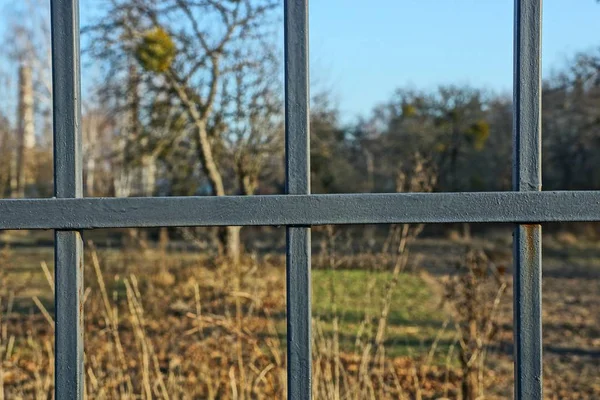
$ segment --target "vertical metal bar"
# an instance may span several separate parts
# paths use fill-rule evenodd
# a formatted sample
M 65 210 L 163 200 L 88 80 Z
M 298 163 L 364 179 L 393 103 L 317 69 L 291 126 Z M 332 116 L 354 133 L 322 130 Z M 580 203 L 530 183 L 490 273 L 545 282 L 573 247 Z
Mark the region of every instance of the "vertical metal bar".
M 309 76 L 308 51 L 308 0 L 286 0 L 284 7 L 285 61 L 286 179 L 286 194 L 310 194 Z M 287 281 L 287 313 L 288 399 L 311 399 L 311 393 L 311 238 L 310 227 L 287 227 L 287 248 L 286 253 Z
M 514 65 L 514 111 L 513 144 L 514 148 L 513 189 L 517 191 L 541 191 L 541 42 L 542 0 L 515 0 Z M 515 228 L 514 243 L 514 329 L 515 363 L 515 399 L 542 400 L 542 339 L 541 294 L 542 265 L 541 260 L 541 224 L 521 225 Z
M 82 197 L 81 120 L 79 17 L 78 0 L 51 0 L 52 56 L 53 76 L 54 159 L 55 197 L 60 198 Z M 56 319 L 55 342 L 55 399 L 83 399 L 83 295 L 83 247 L 80 233 L 76 231 L 63 231 L 55 230 L 55 301 Z

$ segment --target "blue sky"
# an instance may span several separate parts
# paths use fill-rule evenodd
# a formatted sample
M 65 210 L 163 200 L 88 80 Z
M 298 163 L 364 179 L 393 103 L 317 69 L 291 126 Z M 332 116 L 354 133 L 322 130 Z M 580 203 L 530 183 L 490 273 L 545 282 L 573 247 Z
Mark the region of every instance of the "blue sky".
M 455 83 L 489 87 L 497 91 L 510 93 L 512 89 L 513 0 L 312 0 L 310 4 L 311 78 L 314 90 L 324 87 L 331 88 L 334 92 L 344 118 L 367 113 L 374 105 L 387 99 L 397 87 L 432 88 L 440 84 Z M 543 71 L 546 76 L 578 51 L 600 48 L 600 5 L 594 0 L 543 0 Z
M 386 101 L 398 87 L 432 89 L 441 84 L 468 84 L 510 94 L 512 89 L 513 0 L 310 0 L 311 78 L 313 91 L 331 90 L 340 108 L 343 119 L 349 122 L 359 115 L 367 115 L 376 104 Z M 544 0 L 543 17 L 543 72 L 547 77 L 553 69 L 559 68 L 578 51 L 600 49 L 600 4 L 595 0 Z M 83 25 L 93 16 L 93 5 L 98 5 L 101 0 L 81 0 L 81 15 Z M 87 65 L 81 70 L 84 86 L 90 85 L 95 78 L 94 68 Z M 13 97 L 0 101 L 0 109 L 8 115 L 16 106 Z M 5 11 L 22 0 L 0 0 L 0 11 Z M 5 14 L 0 13 L 0 30 L 8 28 Z M 7 66 L 0 63 L 0 71 Z M 12 86 L 9 91 L 17 93 Z

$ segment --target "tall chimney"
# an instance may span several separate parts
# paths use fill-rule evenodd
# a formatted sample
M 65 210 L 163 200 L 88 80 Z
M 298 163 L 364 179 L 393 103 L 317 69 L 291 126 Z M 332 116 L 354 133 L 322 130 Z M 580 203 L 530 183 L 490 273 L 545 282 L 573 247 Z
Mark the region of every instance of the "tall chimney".
M 30 164 L 33 157 L 32 150 L 35 146 L 34 111 L 34 96 L 32 70 L 30 66 L 22 64 L 19 68 L 19 92 L 17 142 L 17 152 L 16 190 L 15 197 L 24 197 L 26 185 L 32 182 L 32 166 Z

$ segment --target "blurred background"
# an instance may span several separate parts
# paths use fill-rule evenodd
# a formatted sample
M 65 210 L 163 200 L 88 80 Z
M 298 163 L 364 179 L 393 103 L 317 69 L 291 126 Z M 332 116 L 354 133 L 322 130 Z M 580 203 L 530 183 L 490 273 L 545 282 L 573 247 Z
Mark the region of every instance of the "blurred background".
M 283 2 L 279 0 L 80 0 L 83 160 L 85 197 L 269 195 L 284 192 L 283 47 Z M 311 163 L 312 193 L 511 191 L 512 159 L 513 1 L 434 0 L 312 1 L 310 7 Z M 313 391 L 315 399 L 511 398 L 512 394 L 512 225 L 447 224 L 439 225 L 313 227 Z M 117 229 L 86 231 L 85 353 L 87 399 L 214 399 L 285 398 L 285 234 L 279 227 Z M 600 190 L 600 4 L 593 0 L 548 0 L 544 2 L 543 37 L 543 190 Z M 49 0 L 0 0 L 0 198 L 52 198 L 52 93 Z M 544 224 L 543 281 L 545 396 L 550 399 L 600 399 L 600 226 L 595 223 Z M 51 399 L 53 387 L 53 234 L 45 231 L 0 231 L 0 399 Z

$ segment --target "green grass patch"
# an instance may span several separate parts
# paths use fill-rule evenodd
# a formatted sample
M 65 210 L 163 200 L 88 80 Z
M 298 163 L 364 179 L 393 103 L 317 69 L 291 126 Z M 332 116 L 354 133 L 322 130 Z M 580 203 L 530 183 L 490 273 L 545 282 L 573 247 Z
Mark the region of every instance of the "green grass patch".
M 357 335 L 361 330 L 364 340 L 375 334 L 384 299 L 386 288 L 393 276 L 387 271 L 343 270 L 312 270 L 312 299 L 313 315 L 319 327 L 328 338 L 333 332 L 333 317 L 337 316 L 339 323 L 339 338 L 343 351 L 351 352 L 356 350 L 355 345 Z M 440 306 L 439 294 L 433 293 L 432 288 L 420 276 L 412 274 L 401 274 L 392 296 L 386 336 L 386 346 L 389 355 L 412 355 L 427 353 L 447 317 Z M 39 263 L 44 259 L 52 270 L 52 248 L 32 248 L 22 247 L 12 249 L 9 259 L 10 269 L 8 276 L 14 284 L 25 284 L 27 289 L 17 294 L 15 310 L 25 313 L 37 310 L 31 299 L 35 294 L 52 313 L 53 306 L 52 295 Z M 129 269 L 135 269 L 142 276 L 159 269 L 162 258 L 147 254 L 143 257 L 131 257 L 117 249 L 100 249 L 99 254 L 104 272 L 110 277 Z M 204 262 L 198 254 L 182 252 L 168 255 L 176 264 L 176 268 L 184 268 Z M 273 314 L 277 328 L 281 334 L 285 336 L 285 303 L 281 302 L 280 312 Z M 442 335 L 439 344 L 441 354 L 451 341 L 452 332 L 448 328 Z M 96 287 L 95 277 L 91 271 L 91 262 L 86 252 L 88 270 L 86 286 Z M 110 291 L 124 292 L 123 282 L 107 279 Z M 276 269 L 283 279 L 284 269 Z
M 313 315 L 326 336 L 333 333 L 333 316 L 337 316 L 339 320 L 339 334 L 341 347 L 347 351 L 352 351 L 358 334 L 364 321 L 369 321 L 363 328 L 363 335 L 374 335 L 383 305 L 386 288 L 392 277 L 392 273 L 360 270 L 314 270 L 312 275 Z M 441 309 L 439 297 L 432 292 L 432 288 L 419 276 L 411 274 L 401 274 L 392 296 L 386 336 L 386 346 L 390 355 L 403 355 L 428 352 L 437 335 L 441 330 L 446 317 Z M 451 340 L 451 332 L 442 332 L 440 344 L 441 348 L 448 346 Z

